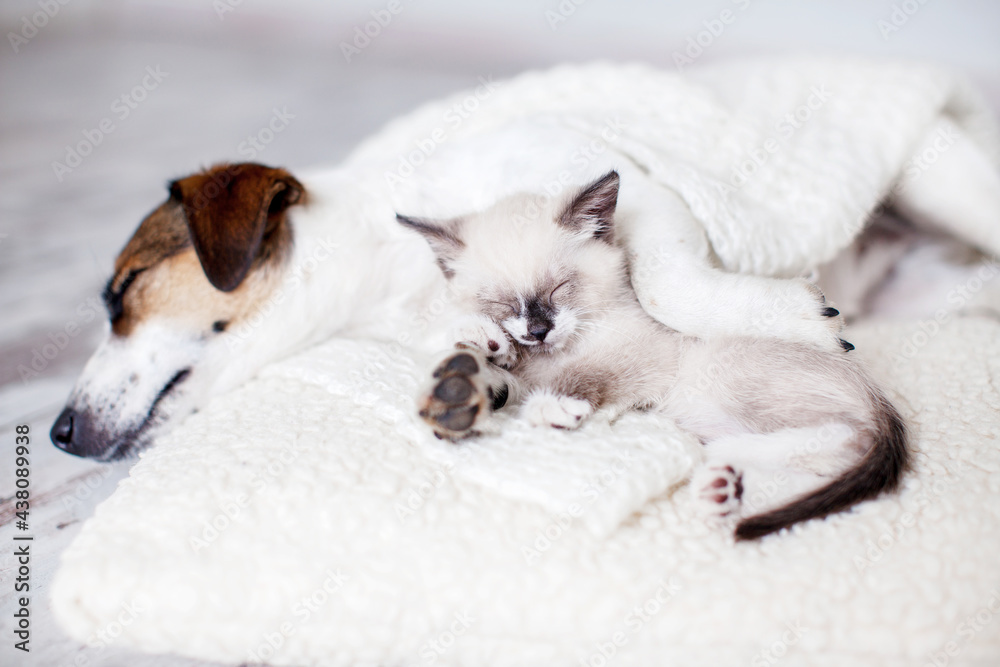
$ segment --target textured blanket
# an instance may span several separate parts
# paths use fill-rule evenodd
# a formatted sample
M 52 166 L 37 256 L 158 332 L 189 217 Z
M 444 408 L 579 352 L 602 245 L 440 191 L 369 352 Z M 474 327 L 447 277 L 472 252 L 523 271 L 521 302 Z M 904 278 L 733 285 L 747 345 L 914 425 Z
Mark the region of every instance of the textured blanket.
M 1000 656 L 1000 503 L 999 392 L 1000 324 L 959 319 L 929 339 L 917 325 L 850 332 L 913 426 L 915 463 L 901 493 L 760 542 L 735 544 L 726 532 L 701 525 L 682 490 L 659 494 L 670 474 L 644 469 L 660 454 L 680 478 L 689 464 L 683 443 L 660 423 L 632 421 L 610 442 L 601 424 L 553 442 L 551 433 L 511 440 L 498 452 L 486 442 L 449 459 L 412 419 L 413 409 L 393 388 L 416 384 L 421 366 L 409 359 L 381 360 L 382 381 L 351 383 L 350 372 L 381 356 L 377 343 L 335 342 L 273 367 L 248 386 L 215 402 L 146 454 L 70 546 L 52 588 L 56 617 L 72 636 L 98 642 L 97 633 L 113 628 L 121 645 L 236 663 L 259 660 L 282 665 L 686 665 L 791 664 L 892 666 L 933 664 L 932 655 L 960 664 L 993 665 Z M 581 477 L 578 497 L 555 484 L 560 459 Z M 503 482 L 520 483 L 515 470 L 551 482 L 529 496 Z M 629 504 L 636 510 L 606 537 L 591 531 Z M 125 628 L 116 622 L 126 608 L 141 609 Z M 607 457 L 608 444 L 622 445 L 621 458 Z M 646 445 L 628 442 L 637 431 L 645 435 Z M 497 478 L 480 483 L 495 462 Z
M 573 154 L 574 165 L 584 163 L 610 146 L 625 154 L 657 181 L 679 193 L 705 230 L 724 269 L 781 276 L 797 275 L 828 260 L 849 244 L 881 201 L 907 176 L 917 179 L 951 144 L 923 156 L 914 154 L 943 119 L 983 152 L 991 164 L 958 166 L 1000 169 L 1000 131 L 991 108 L 965 79 L 948 70 L 905 63 L 819 59 L 785 60 L 693 69 L 687 77 L 637 64 L 570 66 L 523 75 L 507 82 L 484 81 L 478 88 L 427 105 L 393 123 L 357 148 L 348 163 L 385 165 L 384 178 L 396 192 L 415 182 L 422 188 L 440 188 L 443 184 L 421 182 L 420 165 L 442 147 L 528 117 L 548 116 L 595 138 Z M 992 252 L 1000 252 L 1000 238 L 994 237 Z
M 683 482 L 700 455 L 695 442 L 656 415 L 628 415 L 612 425 L 598 419 L 574 434 L 529 429 L 511 418 L 499 424 L 503 434 L 460 446 L 435 441 L 415 418 L 414 399 L 429 360 L 368 340 L 335 340 L 268 368 L 245 387 L 214 400 L 146 453 L 67 550 L 51 590 L 57 619 L 72 636 L 95 642 L 112 627 L 121 645 L 222 661 L 298 665 L 774 665 L 851 665 L 996 664 L 1000 659 L 1000 503 L 999 392 L 992 379 L 1000 372 L 1000 325 L 987 318 L 951 318 L 946 322 L 861 326 L 849 335 L 913 428 L 914 465 L 900 493 L 754 544 L 734 544 L 728 532 L 704 525 L 695 515 Z M 625 118 L 621 149 L 680 193 L 706 227 L 726 267 L 787 275 L 822 262 L 850 241 L 858 218 L 870 211 L 903 169 L 915 137 L 944 112 L 987 145 L 994 137 L 973 97 L 944 73 L 917 68 L 840 71 L 820 122 L 804 124 L 770 152 L 761 177 L 739 182 L 741 158 L 770 138 L 785 111 L 811 104 L 808 79 L 834 70 L 788 68 L 783 78 L 766 68 L 709 73 L 688 81 L 642 69 L 601 66 L 527 75 L 483 94 L 482 107 L 445 135 L 448 142 L 541 110 L 596 132 L 617 114 Z M 448 122 L 445 113 L 472 93 L 426 107 L 389 128 L 354 154 L 355 162 L 390 161 Z M 863 103 L 866 94 L 889 109 L 889 95 L 906 95 L 905 117 L 889 117 L 872 133 L 849 118 Z M 813 224 L 792 235 L 768 231 L 809 210 Z M 676 124 L 647 124 L 667 110 Z M 878 143 L 879 151 L 862 150 L 864 140 Z

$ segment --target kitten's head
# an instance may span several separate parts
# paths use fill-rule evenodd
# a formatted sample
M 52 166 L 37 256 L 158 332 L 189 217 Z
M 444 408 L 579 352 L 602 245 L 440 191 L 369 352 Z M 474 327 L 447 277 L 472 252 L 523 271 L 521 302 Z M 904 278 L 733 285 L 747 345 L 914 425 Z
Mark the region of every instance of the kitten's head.
M 521 194 L 504 199 L 484 211 L 443 221 L 397 216 L 399 222 L 423 235 L 436 255 L 439 266 L 451 282 L 462 307 L 484 314 L 505 329 L 516 343 L 542 353 L 566 348 L 588 321 L 600 318 L 601 312 L 627 289 L 622 251 L 613 244 L 615 210 L 619 186 L 619 175 L 612 171 L 564 199 Z

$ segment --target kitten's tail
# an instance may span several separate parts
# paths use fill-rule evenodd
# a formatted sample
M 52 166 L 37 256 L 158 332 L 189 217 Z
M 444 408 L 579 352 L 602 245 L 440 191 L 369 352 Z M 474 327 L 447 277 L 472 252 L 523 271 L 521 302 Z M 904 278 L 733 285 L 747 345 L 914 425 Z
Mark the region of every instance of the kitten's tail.
M 759 538 L 802 521 L 822 517 L 846 509 L 859 502 L 873 498 L 885 491 L 891 491 L 897 488 L 908 461 L 907 438 L 905 425 L 893 405 L 876 389 L 871 392 L 873 418 L 871 428 L 873 445 L 856 465 L 828 484 L 780 508 L 739 521 L 735 533 L 737 540 L 750 540 Z

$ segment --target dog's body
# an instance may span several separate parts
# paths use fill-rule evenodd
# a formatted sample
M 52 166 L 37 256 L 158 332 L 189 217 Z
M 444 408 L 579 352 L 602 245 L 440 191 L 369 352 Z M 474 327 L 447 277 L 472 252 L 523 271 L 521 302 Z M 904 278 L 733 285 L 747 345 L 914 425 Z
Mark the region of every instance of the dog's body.
M 371 336 L 439 352 L 446 342 L 428 322 L 449 306 L 446 285 L 425 243 L 395 223 L 395 210 L 438 218 L 481 209 L 517 191 L 547 191 L 554 196 L 614 167 L 623 174 L 619 216 L 639 301 L 653 317 L 676 330 L 704 337 L 750 333 L 842 351 L 840 318 L 830 316 L 819 290 L 804 280 L 737 274 L 724 271 L 703 230 L 677 193 L 652 181 L 643 169 L 613 147 L 582 161 L 578 149 L 595 138 L 540 119 L 527 120 L 442 147 L 412 176 L 393 190 L 384 177 L 388 163 L 354 164 L 299 180 L 282 170 L 247 164 L 218 167 L 174 182 L 169 199 L 147 217 L 119 257 L 106 296 L 112 323 L 108 338 L 89 361 L 51 433 L 55 444 L 69 453 L 101 460 L 119 459 L 145 445 L 212 396 L 233 389 L 267 364 L 338 333 Z M 965 159 L 953 148 L 933 168 L 947 171 L 949 159 Z M 920 184 L 933 185 L 934 172 L 924 172 Z M 787 266 L 781 272 L 790 275 L 810 267 Z M 932 222 L 944 225 L 929 205 L 925 207 Z M 911 211 L 919 219 L 922 202 L 913 201 Z M 981 242 L 981 236 L 967 234 L 969 242 Z

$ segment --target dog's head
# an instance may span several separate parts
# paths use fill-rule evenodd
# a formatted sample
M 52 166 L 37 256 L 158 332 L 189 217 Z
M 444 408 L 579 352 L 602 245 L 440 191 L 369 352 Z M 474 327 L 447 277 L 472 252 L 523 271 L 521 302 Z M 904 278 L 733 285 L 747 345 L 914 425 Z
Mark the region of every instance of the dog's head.
M 146 217 L 118 257 L 103 295 L 111 322 L 108 336 L 85 366 L 67 404 L 51 429 L 52 443 L 69 454 L 106 461 L 124 458 L 150 441 L 169 419 L 188 414 L 210 393 L 230 365 L 239 363 L 220 334 L 250 316 L 277 285 L 292 248 L 292 228 L 286 210 L 305 201 L 305 188 L 285 170 L 245 163 L 221 165 L 170 183 L 168 199 Z

